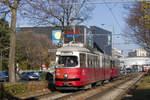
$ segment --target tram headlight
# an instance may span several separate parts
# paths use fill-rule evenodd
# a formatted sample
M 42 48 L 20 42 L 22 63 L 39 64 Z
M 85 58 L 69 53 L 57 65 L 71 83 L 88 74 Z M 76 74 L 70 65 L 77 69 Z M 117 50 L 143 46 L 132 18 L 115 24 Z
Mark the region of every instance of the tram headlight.
M 64 78 L 68 78 L 68 74 L 64 74 Z

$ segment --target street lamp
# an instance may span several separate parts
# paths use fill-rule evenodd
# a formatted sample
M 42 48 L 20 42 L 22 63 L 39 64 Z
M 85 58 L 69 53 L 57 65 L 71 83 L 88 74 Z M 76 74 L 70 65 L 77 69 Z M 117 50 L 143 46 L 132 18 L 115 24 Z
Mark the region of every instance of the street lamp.
M 4 51 L 10 48 L 11 47 L 9 47 L 2 49 L 0 52 L 1 58 L 1 62 L 0 71 L 2 71 L 2 68 L 3 64 L 2 66 L 3 55 L 3 51 Z

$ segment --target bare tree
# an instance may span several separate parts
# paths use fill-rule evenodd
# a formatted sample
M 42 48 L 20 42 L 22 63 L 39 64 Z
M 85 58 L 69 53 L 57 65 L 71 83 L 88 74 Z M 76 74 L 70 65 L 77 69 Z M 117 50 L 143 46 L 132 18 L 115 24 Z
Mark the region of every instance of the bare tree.
M 15 61 L 14 63 L 15 54 L 16 30 L 16 19 L 18 7 L 20 7 L 20 5 L 25 4 L 27 4 L 23 6 L 23 14 L 31 20 L 29 21 L 31 21 L 37 25 L 50 25 L 61 26 L 62 30 L 68 30 L 69 26 L 73 24 L 76 20 L 76 23 L 80 23 L 89 18 L 91 8 L 86 5 L 84 5 L 87 0 L 0 0 L 0 17 L 5 17 L 8 12 L 11 16 L 10 35 L 10 43 L 9 62 L 9 66 L 8 64 L 9 70 L 9 81 L 11 82 L 15 82 Z M 81 3 L 80 5 L 76 5 L 76 3 Z M 57 6 L 52 6 L 53 4 Z
M 42 64 L 49 63 L 46 65 L 49 65 L 50 61 L 48 62 L 46 62 L 47 59 L 50 60 L 50 57 L 48 57 L 48 50 L 53 48 L 51 41 L 49 40 L 47 35 L 43 34 L 38 34 L 37 34 L 29 31 L 25 32 L 18 34 L 18 36 L 17 36 L 19 40 L 20 47 L 19 48 L 23 49 L 21 50 L 25 52 L 27 60 L 27 62 L 32 68 L 36 66 L 40 67 Z
M 16 19 L 18 6 L 21 0 L 0 0 L 0 12 L 1 14 L 0 18 L 1 17 L 7 16 L 5 15 L 9 13 L 11 14 L 11 18 L 10 33 L 10 45 L 9 60 L 9 66 L 8 64 L 9 72 L 9 81 L 11 82 L 15 82 L 15 64 L 14 60 L 15 56 L 15 47 L 16 35 L 15 37 L 16 33 Z
M 71 25 L 78 24 L 79 24 L 88 19 L 89 17 L 90 19 L 91 12 L 93 9 L 94 8 L 89 5 L 85 5 L 86 2 L 90 0 L 31 0 L 26 0 L 26 5 L 24 6 L 24 10 L 22 15 L 23 15 L 30 20 L 31 23 L 32 21 L 32 24 L 39 25 L 44 25 L 49 26 L 51 25 L 60 27 L 64 31 L 68 30 L 69 29 Z
M 129 14 L 127 18 L 126 19 L 127 24 L 129 29 L 129 33 L 130 37 L 132 35 L 134 40 L 135 38 L 136 40 L 136 42 L 144 48 L 149 51 L 150 51 L 150 2 L 144 1 L 142 2 L 138 2 L 131 6 L 130 7 L 128 10 L 129 10 Z

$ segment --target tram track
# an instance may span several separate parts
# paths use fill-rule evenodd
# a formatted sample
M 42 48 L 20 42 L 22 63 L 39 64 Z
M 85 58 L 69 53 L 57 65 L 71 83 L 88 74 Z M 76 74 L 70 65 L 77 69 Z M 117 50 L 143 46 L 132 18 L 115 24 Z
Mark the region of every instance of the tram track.
M 123 94 L 127 92 L 129 89 L 130 91 L 130 88 L 136 84 L 142 77 L 144 75 L 140 75 L 138 76 L 133 78 L 129 78 L 128 80 L 121 83 L 122 84 L 117 84 L 117 85 L 112 87 L 112 88 L 107 90 L 102 93 L 97 93 L 99 94 L 93 95 L 93 96 L 86 99 L 84 100 L 99 100 L 100 97 L 100 100 L 120 100 L 121 99 Z
M 68 93 L 56 91 L 57 92 L 53 92 L 50 94 L 45 95 L 34 98 L 37 100 L 57 100 L 55 99 L 59 98 L 70 95 L 73 93 Z M 32 99 L 31 98 L 31 100 L 32 100 Z
M 97 86 L 94 88 L 87 90 L 74 91 L 68 92 L 64 91 L 66 92 L 58 92 L 60 91 L 52 92 L 52 93 L 48 95 L 44 95 L 42 96 L 36 97 L 36 100 L 84 100 L 89 98 L 97 94 L 101 93 L 101 95 L 105 94 L 106 93 L 110 90 L 116 87 L 117 86 L 118 86 L 125 83 L 126 82 L 136 77 L 138 75 L 136 74 L 129 74 L 131 75 L 122 76 L 118 78 L 114 81 L 110 82 L 106 84 L 106 83 L 103 85 Z
M 134 77 L 136 76 L 134 75 L 130 75 L 130 78 L 129 75 L 125 75 L 127 76 L 122 76 L 122 78 L 118 78 L 116 81 L 110 82 L 106 84 L 99 86 L 98 86 L 93 89 L 85 91 L 82 91 L 81 93 L 69 95 L 70 96 L 62 97 L 55 100 L 84 100 L 88 98 L 90 98 L 89 100 L 91 99 L 90 97 L 94 98 L 91 96 L 93 96 L 100 93 L 102 95 L 106 94 L 107 92 L 115 87 L 120 85 L 127 81 L 131 80 L 133 76 Z
M 137 79 L 134 83 L 135 84 L 131 84 L 133 85 L 127 87 L 125 90 L 125 91 L 120 92 L 120 94 L 116 97 L 118 100 L 122 100 L 123 97 L 126 96 L 126 95 L 130 90 L 134 88 L 135 89 L 136 88 L 139 83 L 140 85 L 141 79 L 142 77 L 143 78 L 145 74 L 144 73 L 141 77 L 141 78 Z

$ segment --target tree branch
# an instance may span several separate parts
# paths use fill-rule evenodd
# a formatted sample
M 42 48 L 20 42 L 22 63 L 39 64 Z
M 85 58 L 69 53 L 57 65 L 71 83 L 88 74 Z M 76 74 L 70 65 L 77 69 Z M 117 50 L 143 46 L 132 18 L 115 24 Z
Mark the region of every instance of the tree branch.
M 1 3 L 3 3 L 9 7 L 12 8 L 12 5 L 9 0 L 0 0 Z

